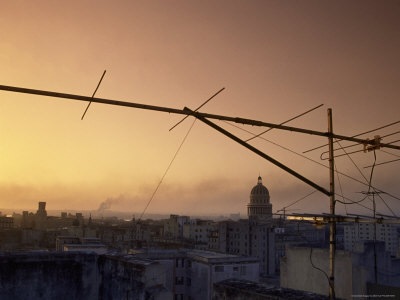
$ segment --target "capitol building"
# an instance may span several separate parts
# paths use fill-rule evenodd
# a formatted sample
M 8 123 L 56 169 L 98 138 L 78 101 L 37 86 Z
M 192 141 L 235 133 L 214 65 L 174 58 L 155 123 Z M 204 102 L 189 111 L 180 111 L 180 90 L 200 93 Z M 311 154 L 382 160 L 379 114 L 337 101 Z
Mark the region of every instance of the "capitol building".
M 256 221 L 260 222 L 267 221 L 272 221 L 272 205 L 270 202 L 270 197 L 268 189 L 262 184 L 262 179 L 259 175 L 257 184 L 252 189 L 250 193 L 250 202 L 247 207 L 248 215 L 250 221 Z

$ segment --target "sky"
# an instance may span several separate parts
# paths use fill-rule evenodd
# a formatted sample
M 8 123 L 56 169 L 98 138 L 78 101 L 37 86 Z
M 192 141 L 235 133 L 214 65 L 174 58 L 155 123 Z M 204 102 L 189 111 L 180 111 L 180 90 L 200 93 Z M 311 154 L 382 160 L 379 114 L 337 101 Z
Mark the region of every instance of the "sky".
M 227 88 L 200 110 L 204 112 L 281 123 L 320 104 L 325 106 L 287 124 L 291 126 L 327 132 L 327 109 L 332 108 L 334 133 L 350 136 L 400 120 L 400 1 L 394 1 L 164 1 L 1 1 L 0 29 L 0 84 L 91 96 L 103 72 L 107 70 L 96 97 L 177 108 L 196 108 L 222 87 Z M 142 212 L 194 121 L 190 117 L 173 130 L 168 130 L 183 116 L 93 103 L 81 122 L 87 103 L 53 98 L 0 91 L 0 208 L 15 210 L 23 209 L 36 210 L 38 201 L 46 201 L 48 209 L 95 210 L 105 202 L 114 210 Z M 147 209 L 148 213 L 174 213 L 191 215 L 240 213 L 245 218 L 251 188 L 256 184 L 259 174 L 270 193 L 274 212 L 312 192 L 312 188 L 204 124 L 196 121 Z M 329 170 L 287 150 L 299 153 L 327 142 L 326 138 L 274 129 L 250 144 L 329 190 Z M 337 170 L 365 183 L 369 179 L 374 157 L 373 152 L 360 153 L 336 158 Z M 374 167 L 372 185 L 400 199 L 399 178 L 399 161 Z M 314 213 L 329 212 L 329 197 L 317 192 L 289 208 L 295 212 Z M 362 199 L 367 186 L 340 175 L 336 179 L 336 191 L 353 201 Z M 377 200 L 377 210 L 383 214 L 400 213 L 400 200 L 382 193 Z M 258 133 L 265 129 L 214 121 L 243 140 L 252 137 L 247 131 Z M 370 210 L 359 206 L 336 203 L 337 212 L 371 214 Z M 377 150 L 377 163 L 399 158 L 400 150 Z M 386 135 L 400 130 L 398 124 L 362 137 L 373 138 L 375 134 Z M 304 155 L 327 166 L 319 156 L 327 147 Z M 400 138 L 395 133 L 382 141 L 390 142 Z M 373 203 L 367 199 L 361 203 L 370 209 Z M 362 150 L 361 145 L 348 150 Z

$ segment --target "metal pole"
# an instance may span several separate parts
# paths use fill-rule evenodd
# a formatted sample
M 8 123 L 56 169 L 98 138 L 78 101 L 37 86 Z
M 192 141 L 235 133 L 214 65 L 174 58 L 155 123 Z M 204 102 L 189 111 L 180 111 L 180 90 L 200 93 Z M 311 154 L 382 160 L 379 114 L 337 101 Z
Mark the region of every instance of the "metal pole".
M 333 137 L 332 114 L 332 110 L 330 107 L 328 110 L 328 129 L 329 159 L 330 187 L 330 214 L 335 216 L 335 196 L 334 173 L 334 158 Z M 334 280 L 335 262 L 336 240 L 336 221 L 332 217 L 329 222 L 330 222 L 329 257 L 329 267 L 330 271 L 329 278 L 329 296 L 330 300 L 335 300 L 335 289 Z
M 185 115 L 201 116 L 205 118 L 221 120 L 243 124 L 263 127 L 267 127 L 313 135 L 325 137 L 329 137 L 329 133 L 282 125 L 276 124 L 238 117 L 233 117 L 213 114 L 196 112 L 185 108 L 183 110 L 179 109 L 136 103 L 115 100 L 93 97 L 63 93 L 40 90 L 9 86 L 0 85 L 0 90 L 14 92 L 38 95 L 74 100 L 107 104 L 112 105 L 136 108 Z M 341 135 L 331 134 L 333 138 L 365 144 L 375 145 L 375 141 L 355 138 Z M 380 143 L 380 147 L 383 147 L 400 150 L 400 146 L 382 143 Z
M 378 284 L 378 278 L 377 265 L 377 261 L 376 244 L 376 231 L 377 225 L 378 224 L 374 223 L 374 270 L 375 280 L 375 284 Z M 372 192 L 373 202 L 373 210 L 374 220 L 376 217 L 376 205 L 374 195 L 375 197 L 375 192 Z

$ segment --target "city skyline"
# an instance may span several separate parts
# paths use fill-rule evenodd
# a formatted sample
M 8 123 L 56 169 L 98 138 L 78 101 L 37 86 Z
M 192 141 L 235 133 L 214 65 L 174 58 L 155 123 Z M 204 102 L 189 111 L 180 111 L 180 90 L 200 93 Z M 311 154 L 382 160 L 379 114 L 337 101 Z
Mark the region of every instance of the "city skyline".
M 194 109 L 222 87 L 227 88 L 200 111 L 238 117 L 244 117 L 278 124 L 322 103 L 323 107 L 287 124 L 293 126 L 327 132 L 327 108 L 333 108 L 334 133 L 351 136 L 398 120 L 400 86 L 399 82 L 400 22 L 397 18 L 400 8 L 396 1 L 375 2 L 369 1 L 336 2 L 318 1 L 291 3 L 266 1 L 240 2 L 153 1 L 149 3 L 121 1 L 118 6 L 105 1 L 57 3 L 21 1 L 17 3 L 4 3 L 1 24 L 2 41 L 0 84 L 91 96 L 103 71 L 107 70 L 96 97 L 178 108 L 186 106 Z M 0 133 L 2 140 L 0 151 L 0 208 L 35 208 L 38 201 L 45 201 L 55 209 L 96 210 L 106 199 L 113 199 L 113 209 L 142 212 L 193 121 L 191 117 L 172 131 L 168 131 L 182 116 L 117 107 L 93 103 L 83 121 L 79 120 L 87 103 L 0 91 Z M 260 174 L 270 192 L 273 212 L 314 191 L 306 185 L 200 122 L 196 122 L 147 210 L 151 213 L 240 213 L 245 216 L 251 190 Z M 251 144 L 328 189 L 329 185 L 328 170 L 261 139 L 254 139 Z M 325 143 L 327 139 L 274 130 L 262 136 L 299 153 Z M 397 162 L 374 168 L 373 185 L 399 198 Z M 294 207 L 303 212 L 329 212 L 329 199 L 318 191 Z M 339 177 L 346 198 L 358 200 L 369 187 Z M 359 153 L 351 157 L 367 179 L 371 169 L 363 168 L 373 164 L 373 153 Z M 365 182 L 350 160 L 344 156 L 336 160 L 338 170 Z M 216 123 L 245 140 L 252 135 L 220 122 Z M 400 130 L 398 125 L 362 137 L 371 138 L 376 134 L 384 135 Z M 396 158 L 392 155 L 377 150 L 377 163 Z M 400 208 L 398 200 L 382 195 L 394 212 Z M 391 213 L 378 197 L 378 210 L 386 214 Z M 371 213 L 353 205 L 346 208 L 350 212 Z M 244 129 L 257 133 L 265 129 L 240 125 Z M 318 162 L 321 150 L 306 155 Z M 337 212 L 345 213 L 343 205 L 337 204 Z M 382 141 L 388 142 L 398 139 L 394 136 Z

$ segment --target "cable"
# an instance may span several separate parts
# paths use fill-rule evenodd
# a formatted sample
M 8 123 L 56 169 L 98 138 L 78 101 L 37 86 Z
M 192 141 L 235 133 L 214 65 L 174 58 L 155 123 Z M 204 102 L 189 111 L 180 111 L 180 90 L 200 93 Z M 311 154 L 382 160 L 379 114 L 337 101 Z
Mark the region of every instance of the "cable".
M 341 145 L 339 141 L 336 138 L 335 140 L 339 145 L 341 150 L 345 153 L 356 168 L 368 184 L 368 180 L 357 165 L 353 160 L 351 157 Z M 368 185 L 370 186 L 370 182 Z
M 386 164 L 398 161 L 400 161 L 400 158 L 398 159 L 387 161 L 380 163 L 376 164 L 375 166 L 383 165 Z M 372 167 L 373 166 L 367 166 L 365 167 L 364 168 L 364 169 Z
M 394 217 L 398 217 L 388 205 L 382 197 L 381 198 L 379 191 L 377 194 L 379 198 L 380 198 L 389 210 L 393 215 Z M 374 191 L 376 191 L 375 188 Z
M 302 116 L 317 109 L 322 106 L 324 105 L 322 104 L 319 105 L 300 114 L 290 119 L 279 124 L 279 125 L 283 125 Z M 247 142 L 248 142 L 253 139 L 259 137 L 275 128 L 273 127 L 271 127 L 264 131 L 244 141 Z
M 344 149 L 345 149 L 353 147 L 360 145 L 360 143 L 357 143 L 349 145 L 342 147 Z M 400 133 L 400 131 L 396 131 L 396 132 L 385 135 L 380 137 L 382 139 L 386 137 L 394 135 Z M 329 151 L 324 151 L 326 152 L 322 152 L 321 157 L 325 154 L 329 153 Z M 353 153 L 359 152 L 362 150 L 358 150 L 356 151 L 350 153 Z M 334 149 L 334 151 L 340 150 L 341 148 L 336 148 L 338 149 Z M 341 155 L 337 156 L 334 157 L 340 157 Z M 364 151 L 363 149 L 362 151 Z M 325 160 L 324 158 L 323 160 Z
M 365 152 L 365 151 L 363 148 L 362 150 L 358 150 L 350 152 L 348 152 L 348 154 L 352 154 L 361 152 Z M 400 140 L 396 140 L 394 141 L 393 141 L 386 143 L 386 145 L 390 145 L 400 141 Z M 328 160 L 328 158 L 322 158 L 322 155 L 326 153 L 325 151 L 324 153 L 322 153 L 320 157 L 321 157 L 321 160 Z M 336 155 L 335 158 L 345 156 L 345 154 L 340 154 L 342 155 Z
M 400 121 L 396 121 L 386 125 L 382 126 L 378 128 L 361 133 L 356 135 L 352 136 L 353 138 L 356 137 L 369 133 L 382 129 L 386 128 L 393 125 L 400 123 Z M 328 145 L 329 144 L 324 144 L 326 145 L 319 146 L 312 149 L 307 150 L 303 152 L 303 154 L 311 151 L 316 150 Z
M 139 223 L 144 214 L 154 197 L 164 179 L 172 164 L 177 156 L 178 153 L 182 147 L 187 138 L 197 119 L 195 118 L 188 131 L 187 132 L 178 148 L 169 164 L 164 173 L 160 181 L 156 187 L 154 191 L 146 205 L 144 209 L 137 222 L 137 224 Z
M 400 155 L 395 154 L 384 150 L 382 149 L 380 149 L 380 151 L 393 156 L 398 157 L 400 158 Z
M 309 259 L 312 266 L 314 268 L 318 270 L 324 274 L 328 282 L 329 286 L 333 289 L 334 289 L 328 275 L 325 271 L 318 267 L 314 265 L 313 261 L 312 260 L 313 246 L 311 242 L 304 236 L 299 232 L 294 232 L 303 239 L 309 244 L 310 250 Z
M 369 183 L 368 192 L 369 193 L 371 188 L 372 178 L 374 169 L 376 162 L 376 153 L 375 148 L 373 152 L 374 154 L 374 163 L 373 163 L 370 175 Z
M 305 196 L 301 197 L 301 198 L 296 200 L 292 203 L 286 206 L 281 209 L 276 211 L 276 213 L 280 211 L 284 210 L 289 207 L 292 206 L 302 200 L 303 200 L 316 192 L 318 191 L 316 190 L 313 191 Z

